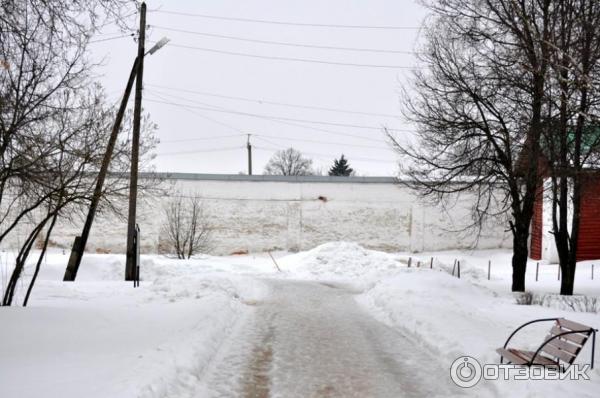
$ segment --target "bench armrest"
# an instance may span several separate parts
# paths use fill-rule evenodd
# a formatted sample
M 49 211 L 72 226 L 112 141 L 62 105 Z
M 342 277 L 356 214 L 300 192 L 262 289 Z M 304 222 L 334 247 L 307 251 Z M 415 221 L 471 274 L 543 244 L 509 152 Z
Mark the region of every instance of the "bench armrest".
M 534 323 L 549 321 L 556 321 L 561 318 L 546 318 L 542 319 L 538 319 L 527 322 L 520 326 L 511 333 L 511 334 L 506 341 L 503 347 L 505 350 L 509 342 L 516 333 L 524 327 Z
M 506 349 L 509 342 L 512 338 L 518 331 L 531 324 L 540 322 L 555 321 L 556 321 L 560 318 L 545 318 L 541 319 L 538 319 L 527 322 L 523 324 L 513 331 L 508 338 L 505 343 L 503 347 L 505 349 Z M 503 358 L 501 355 L 500 359 L 500 363 L 503 363 Z

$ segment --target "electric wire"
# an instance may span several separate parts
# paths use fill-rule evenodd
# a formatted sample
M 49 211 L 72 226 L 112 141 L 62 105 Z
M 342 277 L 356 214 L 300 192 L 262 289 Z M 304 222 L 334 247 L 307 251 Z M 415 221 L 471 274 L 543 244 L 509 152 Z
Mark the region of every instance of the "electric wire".
M 135 35 L 133 34 L 125 34 L 121 35 L 107 38 L 93 40 L 89 41 L 90 45 L 92 43 L 96 43 L 110 41 L 123 38 L 129 37 L 133 37 Z
M 181 108 L 193 114 L 218 125 L 220 125 L 229 129 L 237 132 L 242 133 L 240 129 L 232 125 L 220 121 L 210 117 L 198 112 L 186 105 L 182 103 Z M 168 99 L 158 93 L 153 91 L 154 90 L 149 90 L 151 94 L 155 95 L 160 98 L 164 101 L 169 101 Z M 150 98 L 149 101 L 153 101 Z
M 413 55 L 416 53 L 412 51 L 393 50 L 387 49 L 359 48 L 353 47 L 332 46 L 300 43 L 298 43 L 268 40 L 254 39 L 237 36 L 225 35 L 220 34 L 187 30 L 157 25 L 152 25 L 152 27 L 161 30 L 176 32 L 199 36 L 247 42 L 263 44 L 284 46 L 291 47 L 322 49 L 331 50 L 362 52 L 380 53 L 391 54 L 398 54 Z
M 254 99 L 246 97 L 234 96 L 194 90 L 185 89 L 153 84 L 146 84 L 147 86 L 160 88 L 162 89 L 188 93 L 212 97 L 227 99 L 264 104 L 287 107 L 333 112 L 357 115 L 375 116 L 382 117 L 397 118 L 398 116 L 393 114 L 381 113 L 358 111 L 336 108 L 307 105 L 293 104 L 282 102 L 272 101 L 260 99 Z
M 234 21 L 239 22 L 255 23 L 281 25 L 310 27 L 329 28 L 358 29 L 371 29 L 394 30 L 418 30 L 422 28 L 415 26 L 400 26 L 378 25 L 358 25 L 334 24 L 295 22 L 246 18 L 234 17 L 218 16 L 205 14 L 180 12 L 181 11 L 159 10 L 148 10 L 150 12 L 181 16 L 220 20 Z
M 272 121 L 272 122 L 304 129 L 312 132 L 317 131 L 327 133 L 332 135 L 336 135 L 341 136 L 345 138 L 350 137 L 366 141 L 373 142 L 380 142 L 387 143 L 387 140 L 380 139 L 375 137 L 367 137 L 360 135 L 343 132 L 336 131 L 313 126 L 308 126 L 305 124 L 275 119 L 268 117 L 263 117 L 263 119 Z M 149 99 L 149 102 L 156 102 L 151 98 Z M 187 109 L 185 106 L 181 109 Z
M 201 153 L 222 152 L 226 151 L 237 150 L 245 148 L 245 146 L 230 146 L 232 147 L 227 147 L 211 148 L 198 150 L 180 151 L 173 152 L 159 153 L 156 156 L 158 157 L 182 155 L 188 155 Z
M 402 69 L 411 70 L 420 69 L 417 67 L 394 65 L 372 64 L 366 64 L 342 62 L 321 60 L 304 58 L 290 57 L 277 56 L 261 55 L 248 53 L 220 50 L 212 48 L 198 47 L 194 46 L 177 44 L 170 42 L 167 46 L 183 49 L 194 50 L 219 54 L 233 56 L 237 56 L 261 59 L 284 61 L 289 61 L 307 63 L 311 63 L 328 65 L 357 67 L 383 69 Z M 153 44 L 157 42 L 154 41 L 148 41 Z
M 378 127 L 363 125 L 343 123 L 302 119 L 268 115 L 259 114 L 247 112 L 237 111 L 229 109 L 195 105 L 188 105 L 169 101 L 165 101 L 150 99 L 147 100 L 151 102 L 160 103 L 177 107 L 186 107 L 205 110 L 213 112 L 227 113 L 256 118 L 298 122 L 331 126 L 342 127 L 346 127 L 358 129 L 364 129 L 369 130 L 382 131 L 384 126 Z M 388 131 L 395 132 L 405 132 L 410 133 L 414 131 L 405 129 L 396 129 L 389 128 Z

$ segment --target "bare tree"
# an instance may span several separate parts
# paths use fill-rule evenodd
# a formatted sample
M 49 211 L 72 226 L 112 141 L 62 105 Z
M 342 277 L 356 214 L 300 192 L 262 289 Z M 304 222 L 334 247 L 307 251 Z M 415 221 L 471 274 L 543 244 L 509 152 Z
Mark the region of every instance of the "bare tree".
M 165 206 L 165 222 L 162 232 L 164 242 L 167 244 L 166 250 L 170 253 L 176 255 L 178 259 L 188 259 L 198 253 L 204 253 L 210 250 L 211 246 L 211 227 L 203 204 L 199 196 L 186 196 L 179 194 Z
M 134 2 L 127 0 L 92 1 L 82 2 L 50 2 L 39 0 L 26 2 L 8 1 L 0 4 L 0 151 L 0 241 L 15 231 L 17 224 L 26 226 L 26 237 L 20 249 L 2 301 L 4 305 L 10 305 L 27 259 L 35 240 L 42 234 L 45 227 L 49 225 L 45 240 L 48 241 L 57 217 L 72 219 L 88 204 L 115 110 L 107 106 L 102 89 L 93 81 L 92 71 L 94 67 L 87 59 L 87 46 L 94 33 L 107 22 L 123 22 L 123 12 L 133 11 Z M 125 194 L 127 186 L 117 175 L 106 187 L 101 204 L 101 210 L 115 210 L 114 197 Z M 122 140 L 115 151 L 112 166 L 115 172 L 123 171 L 129 162 L 128 140 Z M 32 278 L 26 300 L 29 296 L 36 278 Z M 152 147 L 155 140 L 150 139 L 148 147 Z M 39 259 L 34 277 L 39 270 Z
M 558 11 L 551 0 L 484 0 L 475 2 L 470 0 L 434 0 L 424 2 L 434 13 L 425 30 L 426 46 L 420 51 L 421 69 L 414 72 L 413 90 L 404 89 L 404 115 L 419 126 L 415 141 L 388 134 L 393 146 L 402 157 L 401 173 L 413 181 L 410 185 L 424 196 L 443 201 L 460 193 L 474 194 L 477 199 L 472 209 L 474 228 L 492 218 L 509 215 L 509 223 L 513 236 L 512 291 L 524 291 L 530 225 L 540 184 L 539 173 L 540 139 L 543 129 L 543 115 L 551 49 L 549 42 L 551 29 L 558 16 Z
M 312 160 L 303 156 L 301 152 L 291 147 L 289 149 L 278 151 L 274 154 L 265 167 L 264 172 L 267 175 L 301 176 L 314 174 L 312 170 Z
M 546 172 L 550 178 L 548 189 L 552 207 L 552 227 L 562 273 L 560 294 L 573 295 L 581 218 L 582 191 L 588 177 L 596 173 L 600 162 L 600 67 L 600 33 L 597 28 L 600 23 L 600 3 L 592 0 L 557 0 L 557 6 L 560 11 L 558 22 L 552 32 L 551 43 L 552 52 L 551 63 L 552 67 L 551 84 L 547 97 L 546 130 L 543 136 L 543 147 L 546 157 Z

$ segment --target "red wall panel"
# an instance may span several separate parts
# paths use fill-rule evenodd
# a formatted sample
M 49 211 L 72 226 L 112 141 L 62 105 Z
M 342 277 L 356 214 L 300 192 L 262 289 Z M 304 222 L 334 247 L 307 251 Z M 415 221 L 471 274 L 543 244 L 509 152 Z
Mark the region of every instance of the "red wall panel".
M 600 176 L 595 175 L 586 178 L 583 183 L 582 192 L 581 218 L 580 229 L 578 240 L 578 244 L 577 261 L 585 260 L 600 259 Z

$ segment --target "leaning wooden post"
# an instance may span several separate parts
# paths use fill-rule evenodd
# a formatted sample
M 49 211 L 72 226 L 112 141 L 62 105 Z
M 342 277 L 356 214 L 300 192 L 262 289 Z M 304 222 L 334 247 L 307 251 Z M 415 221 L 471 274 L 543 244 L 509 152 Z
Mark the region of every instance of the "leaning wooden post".
M 539 271 L 539 262 L 537 262 L 536 265 L 536 279 L 535 277 L 536 282 L 538 281 Z
M 460 261 L 458 261 L 457 264 L 457 276 L 460 280 Z
M 408 264 L 408 268 L 410 268 L 411 267 L 412 257 L 409 257 Z
M 433 267 L 433 263 L 434 259 L 435 258 L 431 257 L 430 265 L 430 269 L 434 268 Z
M 558 280 L 560 280 L 561 275 L 561 271 L 560 264 L 558 266 Z
M 491 260 L 489 260 L 488 263 L 488 278 L 486 279 L 490 280 L 491 272 Z
M 456 275 L 455 274 L 455 272 L 457 260 L 455 258 L 452 272 L 452 276 Z

